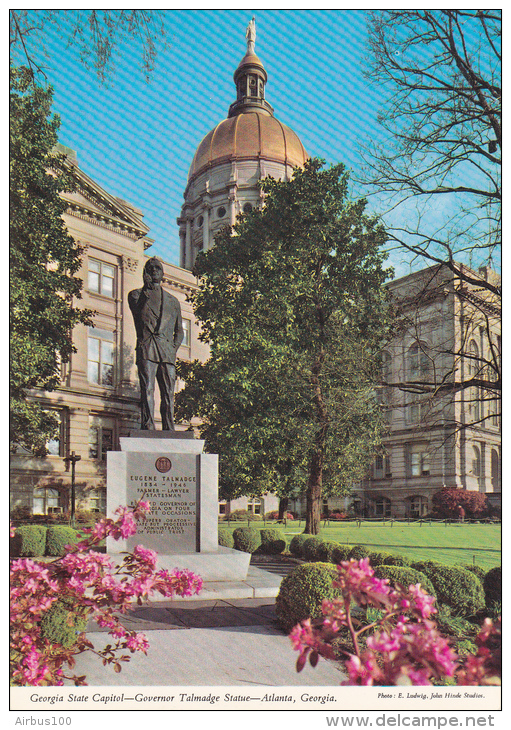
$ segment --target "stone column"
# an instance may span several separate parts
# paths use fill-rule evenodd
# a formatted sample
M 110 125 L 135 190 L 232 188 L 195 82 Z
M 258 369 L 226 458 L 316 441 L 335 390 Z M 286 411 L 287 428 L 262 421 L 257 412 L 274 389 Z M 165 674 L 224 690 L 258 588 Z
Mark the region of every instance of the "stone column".
M 203 227 L 203 250 L 206 251 L 209 249 L 210 232 L 209 227 L 210 207 L 207 203 L 204 208 L 203 216 L 204 220 Z
M 189 216 L 187 216 L 186 219 L 185 245 L 185 267 L 190 269 L 193 265 L 192 245 L 191 238 L 191 220 Z

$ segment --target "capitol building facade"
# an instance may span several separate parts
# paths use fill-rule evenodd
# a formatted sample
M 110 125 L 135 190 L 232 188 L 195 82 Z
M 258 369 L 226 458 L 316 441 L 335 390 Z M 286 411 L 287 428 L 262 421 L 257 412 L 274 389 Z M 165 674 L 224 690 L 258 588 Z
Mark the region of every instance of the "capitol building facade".
M 66 148 L 66 165 L 76 180 L 76 192 L 62 194 L 68 205 L 65 221 L 70 234 L 85 248 L 79 277 L 84 281 L 83 306 L 95 311 L 94 327 L 77 326 L 72 334 L 76 351 L 62 368 L 60 386 L 53 392 L 33 391 L 30 396 L 60 415 L 60 436 L 47 445 L 49 453 L 40 457 L 20 451 L 13 456 L 11 466 L 11 508 L 26 506 L 35 514 L 49 515 L 69 510 L 72 455 L 81 457 L 76 463 L 77 511 L 106 512 L 106 452 L 119 449 L 119 438 L 139 427 L 138 382 L 134 358 L 136 335 L 126 299 L 129 291 L 141 285 L 144 264 L 151 254 L 152 241 L 141 210 L 107 192 L 81 170 L 76 152 Z M 255 52 L 255 30 L 252 24 L 247 31 L 247 50 L 234 73 L 235 97 L 226 116 L 199 143 L 190 165 L 181 214 L 178 220 L 180 243 L 180 266 L 165 262 L 163 286 L 180 300 L 185 336 L 177 357 L 188 361 L 208 359 L 208 347 L 199 340 L 199 326 L 187 297 L 198 285 L 192 271 L 197 252 L 213 247 L 215 234 L 226 225 L 233 225 L 237 216 L 265 203 L 258 182 L 268 176 L 285 181 L 309 158 L 297 134 L 277 119 L 265 96 L 267 72 Z M 389 429 L 385 456 L 369 467 L 365 483 L 353 486 L 351 497 L 327 500 L 324 509 L 353 507 L 371 516 L 422 516 L 430 510 L 432 494 L 444 485 L 487 492 L 497 502 L 500 496 L 500 423 L 498 417 L 482 420 L 478 426 L 458 432 L 457 425 L 464 417 L 462 397 L 448 406 L 441 402 L 431 423 L 403 396 L 394 394 L 388 399 Z M 459 338 L 462 325 L 460 301 L 451 275 L 446 274 L 438 295 L 416 309 L 413 321 L 423 323 L 419 340 L 416 325 L 389 349 L 387 365 L 397 373 L 407 368 L 415 346 L 434 349 L 440 337 Z M 278 508 L 278 499 L 270 493 L 262 497 L 244 497 L 232 503 L 219 502 L 219 515 L 240 507 L 261 514 Z M 390 284 L 397 297 L 406 297 L 421 281 L 421 272 Z M 466 342 L 482 351 L 490 346 L 473 316 Z M 297 513 L 305 509 L 298 494 L 291 504 Z M 494 329 L 500 328 L 499 318 L 490 313 Z M 483 270 L 475 276 L 495 276 L 493 272 Z M 177 430 L 185 430 L 189 424 L 177 424 Z

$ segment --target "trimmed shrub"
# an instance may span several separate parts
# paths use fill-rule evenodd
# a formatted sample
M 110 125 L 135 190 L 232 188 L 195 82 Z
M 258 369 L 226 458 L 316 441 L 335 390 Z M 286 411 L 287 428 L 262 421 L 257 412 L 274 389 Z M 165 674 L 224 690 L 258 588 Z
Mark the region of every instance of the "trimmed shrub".
M 373 567 L 377 565 L 383 565 L 388 558 L 392 557 L 390 553 L 383 551 L 371 551 L 368 556 L 370 563 Z
M 279 515 L 278 509 L 273 511 L 267 512 L 265 515 L 265 519 L 268 520 L 277 520 Z M 284 514 L 284 518 L 288 521 L 294 520 L 295 518 L 292 512 L 287 512 Z
M 429 595 L 436 596 L 436 592 L 433 584 L 425 574 L 412 568 L 405 566 L 378 565 L 374 567 L 375 575 L 381 579 L 388 579 L 391 586 L 395 586 L 399 584 L 405 588 L 411 585 L 421 584 L 422 587 Z
M 298 566 L 287 576 L 282 581 L 275 605 L 275 610 L 279 623 L 287 634 L 298 623 L 309 618 L 318 618 L 321 614 L 321 606 L 324 599 L 331 600 L 340 596 L 340 591 L 332 587 L 332 580 L 337 574 L 334 564 L 317 562 L 319 563 L 305 563 Z
M 65 647 L 70 647 L 76 642 L 77 636 L 85 631 L 87 621 L 82 617 L 78 617 L 74 614 L 72 605 L 62 600 L 57 600 L 45 613 L 41 621 L 41 631 L 43 636 L 53 643 L 60 644 Z
M 385 565 L 401 567 L 412 567 L 412 561 L 404 556 L 391 554 L 383 561 Z
M 303 534 L 296 535 L 292 538 L 289 547 L 290 553 L 294 556 L 298 558 L 303 558 L 303 543 L 312 536 L 308 534 L 301 533 Z
M 69 526 L 59 525 L 47 527 L 46 538 L 46 549 L 45 554 L 48 556 L 62 556 L 66 554 L 65 546 L 76 542 L 78 537 L 78 532 Z
M 480 579 L 481 583 L 482 584 L 483 584 L 486 573 L 484 569 L 477 565 L 471 564 L 473 565 L 467 564 L 465 565 L 459 566 L 462 567 L 468 570 L 478 577 Z
M 225 530 L 218 530 L 218 544 L 225 547 L 232 548 L 234 547 L 234 540 L 232 532 Z
M 234 521 L 247 521 L 251 513 L 248 512 L 248 510 L 243 510 L 239 509 L 232 512 L 227 516 L 229 520 Z
M 364 546 L 360 545 L 356 545 L 350 550 L 349 554 L 348 559 L 359 560 L 363 559 L 369 556 L 369 550 Z
M 284 535 L 281 530 L 273 528 L 262 528 L 260 532 L 261 543 L 260 548 L 260 552 L 267 554 L 281 554 L 286 549 L 287 543 Z
M 233 536 L 234 546 L 237 550 L 250 553 L 253 553 L 257 550 L 261 543 L 260 531 L 251 528 L 238 527 L 233 532 Z
M 500 604 L 502 599 L 502 583 L 501 566 L 497 566 L 489 570 L 484 577 L 483 584 L 485 599 L 485 603 L 488 608 L 493 611 L 496 604 Z
M 450 606 L 454 615 L 469 616 L 474 614 L 485 605 L 484 591 L 480 581 L 473 573 L 464 568 L 445 565 L 434 561 L 424 561 L 413 564 L 413 567 L 425 573 L 432 583 L 436 591 L 438 602 Z
M 326 543 L 328 547 L 327 552 L 328 558 L 327 556 L 326 562 L 331 562 L 337 565 L 344 561 L 348 560 L 352 548 L 348 545 L 332 542 L 334 543 Z
M 44 556 L 46 544 L 46 526 L 38 525 L 23 525 L 16 528 L 16 535 L 19 539 L 19 557 L 39 557 Z
M 302 552 L 303 558 L 308 561 L 313 562 L 325 560 L 326 556 L 326 542 L 317 536 L 311 536 L 303 543 Z

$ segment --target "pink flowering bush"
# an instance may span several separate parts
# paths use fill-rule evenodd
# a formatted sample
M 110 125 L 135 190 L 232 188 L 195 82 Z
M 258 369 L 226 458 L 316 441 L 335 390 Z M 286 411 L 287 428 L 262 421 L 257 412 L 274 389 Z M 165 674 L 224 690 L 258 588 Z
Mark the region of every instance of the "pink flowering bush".
M 345 655 L 345 666 L 348 676 L 347 685 L 428 685 L 456 677 L 458 684 L 500 684 L 500 621 L 494 625 L 490 618 L 486 620 L 477 639 L 478 653 L 470 656 L 462 664 L 446 638 L 440 634 L 433 619 L 436 612 L 435 599 L 426 593 L 418 583 L 407 588 L 390 586 L 387 579 L 377 579 L 367 557 L 361 560 L 346 561 L 337 566 L 337 574 L 332 585 L 341 592 L 341 597 L 323 601 L 321 618 L 313 620 L 309 619 L 294 627 L 290 634 L 294 648 L 300 653 L 297 663 L 297 671 L 301 671 L 308 660 L 315 667 L 320 656 L 330 659 L 338 659 L 339 652 Z M 362 623 L 354 618 L 353 603 L 364 609 L 371 608 L 376 617 L 374 621 Z M 354 650 L 339 649 L 339 638 L 348 632 Z
M 11 565 L 11 680 L 13 685 L 62 685 L 65 680 L 71 680 L 77 685 L 84 685 L 86 677 L 73 675 L 76 655 L 86 651 L 96 654 L 105 665 L 111 664 L 116 672 L 121 672 L 121 663 L 130 660 L 130 654 L 140 651 L 146 653 L 149 646 L 145 635 L 125 629 L 121 620 L 135 600 L 139 604 L 156 593 L 165 597 L 194 595 L 202 589 L 202 579 L 188 570 L 156 570 L 157 553 L 140 545 L 126 555 L 120 565 L 115 565 L 108 556 L 91 550 L 104 538 L 110 536 L 117 540 L 134 535 L 137 529 L 137 522 L 144 519 L 150 510 L 149 502 L 139 501 L 133 508 L 119 507 L 116 511 L 116 519 L 104 518 L 87 530 L 88 538 L 74 545 L 65 546 L 68 554 L 49 563 L 42 563 L 28 559 L 15 560 Z M 67 606 L 67 623 L 71 631 L 76 627 L 76 638 L 69 647 L 53 641 L 45 636 L 41 623 L 58 601 L 61 606 Z M 79 628 L 91 619 L 106 629 L 113 640 L 103 650 L 96 650 Z

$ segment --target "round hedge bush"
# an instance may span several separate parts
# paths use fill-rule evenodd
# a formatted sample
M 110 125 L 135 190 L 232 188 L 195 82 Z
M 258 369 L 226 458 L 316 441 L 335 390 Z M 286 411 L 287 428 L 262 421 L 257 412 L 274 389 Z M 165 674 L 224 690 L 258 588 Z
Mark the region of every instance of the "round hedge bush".
M 478 565 L 470 564 L 467 564 L 460 566 L 468 570 L 478 577 L 482 584 L 483 584 L 486 573 L 484 569 Z
M 364 546 L 360 545 L 356 545 L 350 550 L 348 559 L 359 560 L 363 559 L 369 556 L 369 550 Z
M 489 570 L 484 577 L 483 585 L 485 597 L 485 603 L 487 607 L 492 608 L 495 603 L 501 602 L 502 598 L 502 575 L 501 566 L 497 566 Z
M 287 542 L 281 530 L 274 528 L 262 528 L 260 531 L 261 544 L 259 549 L 261 553 L 268 554 L 274 554 L 272 555 L 281 554 L 286 548 Z
M 438 602 L 451 607 L 454 615 L 469 616 L 474 614 L 485 605 L 485 597 L 483 588 L 480 581 L 476 575 L 464 568 L 445 565 L 436 561 L 419 561 L 411 566 L 427 575 L 436 590 Z
M 232 548 L 234 547 L 234 540 L 232 532 L 225 530 L 218 530 L 218 544 L 225 547 Z
M 311 536 L 303 543 L 302 550 L 302 557 L 306 560 L 312 562 L 320 561 L 325 559 L 326 553 L 325 542 L 320 538 L 316 536 Z
M 327 543 L 328 547 L 328 551 L 327 556 L 325 562 L 329 562 L 333 563 L 337 565 L 344 561 L 349 560 L 349 555 L 351 551 L 351 546 L 339 543 L 332 542 L 334 543 Z
M 373 567 L 377 565 L 383 565 L 388 558 L 392 556 L 390 553 L 383 551 L 371 551 L 368 556 L 370 563 Z
M 423 573 L 407 566 L 394 566 L 381 564 L 374 567 L 374 572 L 377 577 L 381 579 L 388 579 L 390 584 L 395 587 L 398 584 L 406 588 L 411 585 L 415 585 L 420 583 L 422 587 L 429 595 L 436 596 L 436 592 L 432 583 L 427 576 Z
M 404 556 L 392 554 L 389 554 L 387 558 L 385 558 L 384 563 L 386 565 L 400 567 L 412 567 L 412 561 Z
M 337 574 L 334 564 L 319 562 L 315 563 L 304 563 L 298 566 L 287 576 L 282 581 L 275 605 L 276 614 L 280 625 L 287 634 L 298 623 L 309 618 L 318 618 L 321 614 L 321 606 L 324 599 L 331 600 L 340 596 L 340 591 L 332 587 L 332 580 Z
M 39 557 L 44 556 L 46 547 L 46 526 L 38 525 L 23 525 L 16 528 L 17 547 L 20 557 Z
M 65 546 L 76 542 L 78 538 L 78 534 L 76 530 L 68 526 L 62 525 L 57 525 L 55 526 L 48 526 L 46 534 L 46 548 L 45 555 L 55 557 L 62 556 L 66 554 Z
M 238 527 L 233 532 L 233 536 L 234 546 L 237 550 L 250 553 L 253 553 L 257 550 L 261 543 L 260 531 L 249 527 Z
M 290 552 L 294 557 L 301 558 L 303 557 L 303 543 L 312 536 L 303 533 L 294 536 L 291 540 L 289 547 Z
M 73 612 L 73 606 L 68 602 L 62 600 L 58 600 L 51 606 L 41 619 L 41 632 L 43 637 L 47 638 L 50 642 L 60 644 L 65 647 L 71 646 L 77 641 L 77 636 L 85 631 L 87 621 L 82 617 L 77 617 Z

